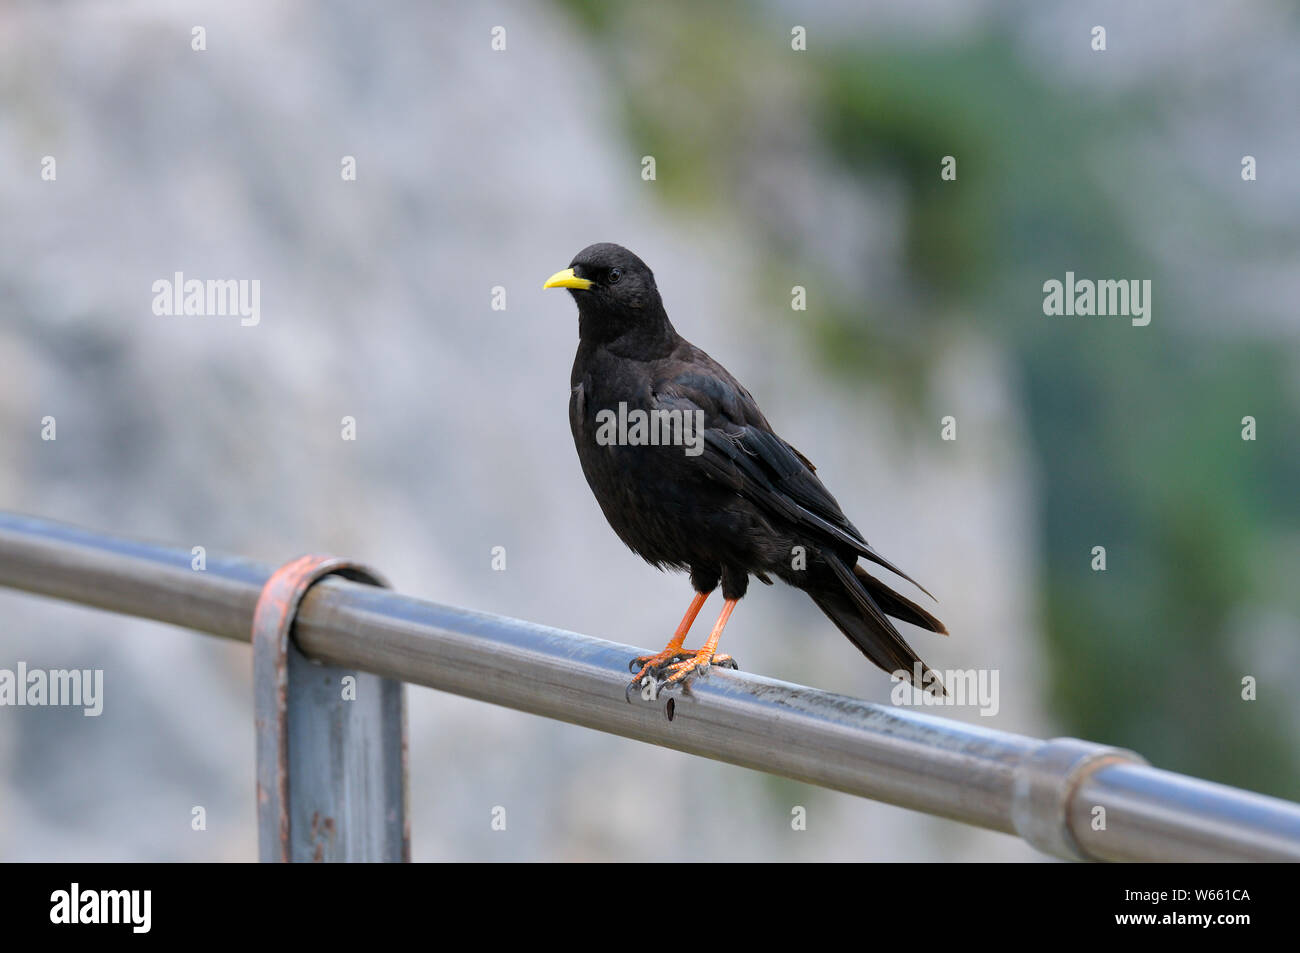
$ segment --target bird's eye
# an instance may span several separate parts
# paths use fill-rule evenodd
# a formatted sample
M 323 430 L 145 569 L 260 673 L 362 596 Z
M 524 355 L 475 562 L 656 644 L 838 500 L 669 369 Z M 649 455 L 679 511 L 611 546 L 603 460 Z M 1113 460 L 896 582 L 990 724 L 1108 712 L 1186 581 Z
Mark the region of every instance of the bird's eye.
M 612 268 L 608 273 L 608 280 L 610 284 L 617 283 L 621 277 L 621 269 L 617 268 Z

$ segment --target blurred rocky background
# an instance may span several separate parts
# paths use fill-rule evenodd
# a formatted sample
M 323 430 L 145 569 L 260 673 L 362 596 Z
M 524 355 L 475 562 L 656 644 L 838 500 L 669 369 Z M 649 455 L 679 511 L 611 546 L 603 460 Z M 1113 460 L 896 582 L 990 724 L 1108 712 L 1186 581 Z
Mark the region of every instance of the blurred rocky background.
M 1300 16 L 1290 3 L 819 3 L 304 3 L 10 2 L 0 12 L 0 507 L 135 537 L 278 562 L 312 550 L 368 560 L 408 594 L 659 648 L 690 598 L 687 582 L 644 566 L 609 531 L 581 476 L 567 426 L 568 373 L 577 336 L 573 303 L 540 283 L 591 241 L 619 241 L 651 263 L 676 326 L 745 381 L 777 428 L 810 457 L 869 540 L 933 590 L 952 639 L 905 633 L 932 667 L 998 669 L 1000 713 L 939 713 L 1043 737 L 1065 733 L 1135 748 L 1157 765 L 1290 798 L 1300 797 L 1300 589 L 1300 326 L 1296 314 L 1300 203 Z M 415 687 L 409 692 L 416 859 L 814 860 L 1034 859 L 1015 839 Z M 105 711 L 0 708 L 0 860 L 240 860 L 256 856 L 248 647 L 0 590 L 0 666 L 104 668 Z M 734 618 L 725 647 L 749 670 L 885 702 L 891 687 L 799 592 L 756 586 Z M 1042 283 L 1065 275 L 1153 280 L 1153 320 L 1044 317 Z M 154 315 L 152 283 L 174 274 L 261 281 L 261 320 Z M 807 831 L 791 831 L 792 806 L 808 808 Z M 1258 701 L 1241 701 L 1242 677 L 1258 679 Z M 957 158 L 957 180 L 940 181 L 942 156 Z M 1242 156 L 1257 158 L 1258 181 L 1242 181 Z M 791 310 L 792 286 L 807 288 L 807 311 Z M 1244 415 L 1258 419 L 1258 440 L 1240 439 Z M 40 439 L 42 417 L 57 418 L 57 441 Z M 206 807 L 207 831 L 190 830 L 193 806 Z M 341 417 L 357 419 L 357 440 L 340 439 Z M 508 809 L 506 832 L 489 827 L 494 806 Z M 1107 572 L 1091 570 L 1096 545 L 1107 547 Z M 952 415 L 958 439 L 940 439 L 940 418 Z M 492 547 L 506 547 L 507 570 L 492 571 Z M 1092 50 L 1093 26 L 1106 27 L 1107 51 Z M 807 51 L 791 50 L 794 26 L 806 28 Z

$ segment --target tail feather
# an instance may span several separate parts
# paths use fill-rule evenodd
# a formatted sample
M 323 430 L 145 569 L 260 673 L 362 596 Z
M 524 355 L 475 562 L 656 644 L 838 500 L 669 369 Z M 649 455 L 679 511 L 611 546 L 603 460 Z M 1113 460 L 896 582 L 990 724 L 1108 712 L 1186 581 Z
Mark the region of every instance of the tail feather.
M 881 609 L 886 614 L 939 634 L 945 635 L 949 634 L 943 623 L 930 613 L 915 603 L 891 589 L 882 581 L 872 576 L 860 565 L 855 565 L 853 570 L 855 575 L 861 582 Z
M 944 696 L 946 692 L 938 677 L 905 642 L 885 613 L 946 635 L 946 628 L 934 617 L 866 573 L 827 553 L 826 563 L 833 571 L 835 582 L 827 581 L 828 585 L 806 590 L 826 616 L 877 666 L 889 673 L 903 672 L 911 683 L 918 665 L 922 675 L 922 689 Z

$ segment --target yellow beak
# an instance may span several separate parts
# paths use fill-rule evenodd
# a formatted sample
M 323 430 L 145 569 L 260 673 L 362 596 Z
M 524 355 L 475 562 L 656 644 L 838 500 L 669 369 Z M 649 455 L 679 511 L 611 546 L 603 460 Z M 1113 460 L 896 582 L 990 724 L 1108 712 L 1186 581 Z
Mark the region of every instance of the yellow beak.
M 590 288 L 594 282 L 575 275 L 573 268 L 567 268 L 552 275 L 544 284 L 544 289 L 557 288 L 563 288 L 585 290 Z

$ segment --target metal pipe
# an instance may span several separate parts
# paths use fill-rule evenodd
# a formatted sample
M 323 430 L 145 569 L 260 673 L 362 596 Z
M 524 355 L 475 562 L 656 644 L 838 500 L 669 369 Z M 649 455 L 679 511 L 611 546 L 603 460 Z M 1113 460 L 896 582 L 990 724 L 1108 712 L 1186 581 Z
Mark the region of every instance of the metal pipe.
M 503 617 L 447 607 L 334 577 L 317 582 L 300 602 L 295 629 L 298 646 L 310 658 L 478 699 L 1024 837 L 1043 851 L 1066 858 L 1108 860 L 1300 860 L 1300 805 L 1153 769 L 1130 752 L 1071 739 L 1043 741 L 728 670 L 712 671 L 683 694 L 662 695 L 653 702 L 624 699 L 628 660 L 641 649 Z M 247 641 L 257 596 L 272 570 L 257 563 L 208 555 L 205 572 L 190 569 L 190 552 L 134 543 L 39 520 L 0 513 L 0 584 Z
M 254 610 L 260 594 L 274 567 L 239 558 L 205 555 L 207 569 L 195 570 L 191 551 L 118 538 L 51 521 L 0 511 L 0 585 L 119 613 L 164 622 L 236 640 L 249 641 Z

